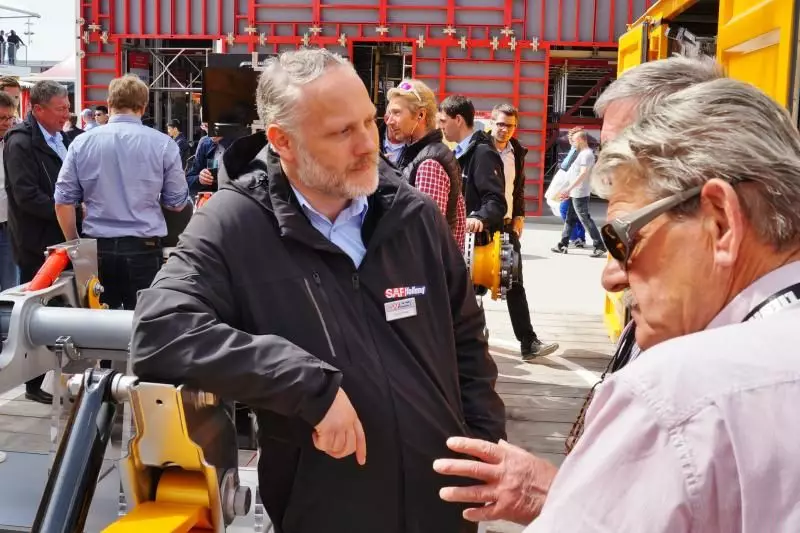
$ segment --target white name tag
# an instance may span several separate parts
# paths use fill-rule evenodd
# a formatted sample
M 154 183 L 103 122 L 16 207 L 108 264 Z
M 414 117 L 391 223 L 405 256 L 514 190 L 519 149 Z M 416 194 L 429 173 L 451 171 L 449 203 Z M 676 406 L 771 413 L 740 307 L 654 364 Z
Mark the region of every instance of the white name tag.
M 385 308 L 386 318 L 387 321 L 392 321 L 409 317 L 412 317 L 417 315 L 416 301 L 414 297 L 405 299 L 388 302 L 384 304 Z

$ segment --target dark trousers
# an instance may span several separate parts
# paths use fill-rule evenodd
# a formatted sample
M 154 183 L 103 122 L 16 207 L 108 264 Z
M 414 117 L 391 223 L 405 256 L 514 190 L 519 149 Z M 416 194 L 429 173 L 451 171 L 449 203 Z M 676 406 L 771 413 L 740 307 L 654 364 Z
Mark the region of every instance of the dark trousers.
M 118 237 L 120 238 L 97 238 L 99 278 L 104 290 L 100 301 L 112 309 L 121 309 L 131 310 L 135 308 L 138 292 L 149 287 L 161 267 L 163 260 L 162 244 L 160 238 Z
M 511 288 L 506 295 L 506 299 L 510 318 L 515 336 L 519 342 L 524 343 L 529 342 L 537 338 L 531 323 L 529 308 L 523 281 L 522 268 L 520 267 L 519 281 L 512 284 Z M 515 252 L 521 255 L 521 244 L 518 236 L 514 233 L 511 225 L 507 225 L 504 229 L 508 233 Z
M 43 258 L 41 263 L 35 264 L 19 264 L 20 284 L 24 284 L 32 281 L 39 268 L 43 265 L 44 260 Z M 26 392 L 36 392 L 40 390 L 45 376 L 44 374 L 26 382 Z
M 599 231 L 589 212 L 589 196 L 581 198 L 572 198 L 573 208 L 567 212 L 567 218 L 563 229 L 560 244 L 563 247 L 568 246 L 571 233 L 576 224 L 580 223 L 589 231 L 593 244 L 596 249 L 604 249 Z

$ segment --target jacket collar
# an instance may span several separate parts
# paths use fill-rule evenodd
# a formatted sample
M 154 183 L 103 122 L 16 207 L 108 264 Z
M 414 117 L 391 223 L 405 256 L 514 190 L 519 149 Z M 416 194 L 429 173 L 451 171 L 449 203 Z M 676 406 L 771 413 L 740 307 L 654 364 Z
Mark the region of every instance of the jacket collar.
M 29 112 L 25 122 L 17 126 L 23 129 L 27 129 L 31 137 L 31 141 L 32 145 L 61 161 L 61 159 L 58 155 L 49 145 L 42 131 L 42 128 L 31 111 Z M 64 135 L 60 136 L 66 148 L 69 146 L 70 141 L 68 137 Z
M 480 130 L 475 130 L 471 135 L 470 141 L 466 148 L 463 152 L 458 158 L 459 160 L 465 157 L 473 151 L 477 145 L 482 144 L 492 144 L 492 140 L 490 136 L 484 131 Z
M 520 142 L 514 137 L 511 137 L 509 141 L 512 146 L 514 150 L 515 155 L 518 154 L 524 161 L 524 159 L 528 152 L 528 149 L 522 146 Z
M 250 197 L 275 217 L 281 236 L 295 239 L 315 248 L 338 252 L 337 248 L 315 230 L 303 213 L 280 163 L 280 157 L 269 149 L 264 133 L 256 134 L 239 139 L 224 153 L 222 166 L 219 171 L 219 180 L 221 187 L 235 190 Z M 403 222 L 414 216 L 424 203 L 385 157 L 381 156 L 378 169 L 379 181 L 377 190 L 367 198 L 369 205 L 362 229 L 365 244 L 373 246 L 388 236 L 404 227 Z
M 402 168 L 411 163 L 418 154 L 427 146 L 434 143 L 442 142 L 443 135 L 440 129 L 434 129 L 415 142 L 406 146 L 401 155 L 398 161 L 398 167 Z

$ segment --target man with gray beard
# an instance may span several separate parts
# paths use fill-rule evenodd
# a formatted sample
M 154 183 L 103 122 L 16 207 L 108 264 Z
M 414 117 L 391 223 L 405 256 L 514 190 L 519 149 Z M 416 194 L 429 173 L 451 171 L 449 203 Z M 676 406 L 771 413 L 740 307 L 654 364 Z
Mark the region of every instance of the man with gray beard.
M 471 532 L 477 527 L 462 518 L 462 509 L 439 500 L 438 491 L 447 482 L 429 468 L 435 457 L 453 455 L 444 444 L 450 435 L 474 436 L 494 442 L 506 437 L 504 407 L 494 389 L 497 372 L 483 335 L 484 317 L 477 303 L 463 258 L 436 203 L 407 183 L 380 155 L 375 108 L 351 63 L 321 48 L 286 53 L 267 62 L 255 100 L 266 131 L 239 140 L 226 151 L 220 171 L 221 188 L 190 222 L 174 252 L 149 289 L 142 291 L 136 309 L 131 350 L 135 374 L 144 380 L 183 383 L 253 407 L 257 411 L 260 442 L 259 485 L 264 504 L 279 533 L 378 531 L 390 533 Z

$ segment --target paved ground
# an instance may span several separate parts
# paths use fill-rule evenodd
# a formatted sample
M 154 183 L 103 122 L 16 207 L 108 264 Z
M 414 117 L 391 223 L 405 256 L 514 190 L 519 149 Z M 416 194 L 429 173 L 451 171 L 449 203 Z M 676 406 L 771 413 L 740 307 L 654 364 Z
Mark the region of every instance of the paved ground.
M 499 366 L 498 390 L 507 405 L 509 441 L 558 464 L 564 459 L 564 441 L 589 389 L 605 367 L 612 349 L 602 325 L 601 316 L 604 294 L 598 283 L 604 260 L 589 258 L 589 251 L 572 250 L 566 255 L 554 255 L 549 250 L 560 237 L 560 228 L 555 217 L 544 217 L 527 225 L 523 237 L 523 255 L 524 275 L 535 329 L 542 339 L 559 342 L 562 348 L 555 354 L 529 364 L 520 361 L 518 344 L 512 332 L 505 302 L 485 301 L 492 353 Z M 5 511 L 32 499 L 37 501 L 47 475 L 47 461 L 27 464 L 32 453 L 46 454 L 49 449 L 49 408 L 23 400 L 22 388 L 0 395 L 0 451 L 10 452 L 5 463 L 0 463 L 0 532 Z M 94 510 L 102 506 L 104 515 L 113 517 L 116 511 L 117 476 L 110 468 L 112 460 L 120 456 L 116 446 L 107 452 L 108 476 L 96 494 Z M 243 480 L 251 486 L 255 482 L 253 453 L 242 452 Z M 483 531 L 509 533 L 522 531 L 522 527 L 504 523 L 495 523 L 482 526 Z M 591 209 L 600 223 L 603 206 L 599 203 Z M 6 483 L 12 476 L 22 476 L 18 483 Z M 238 531 L 253 531 L 251 527 L 234 528 Z

